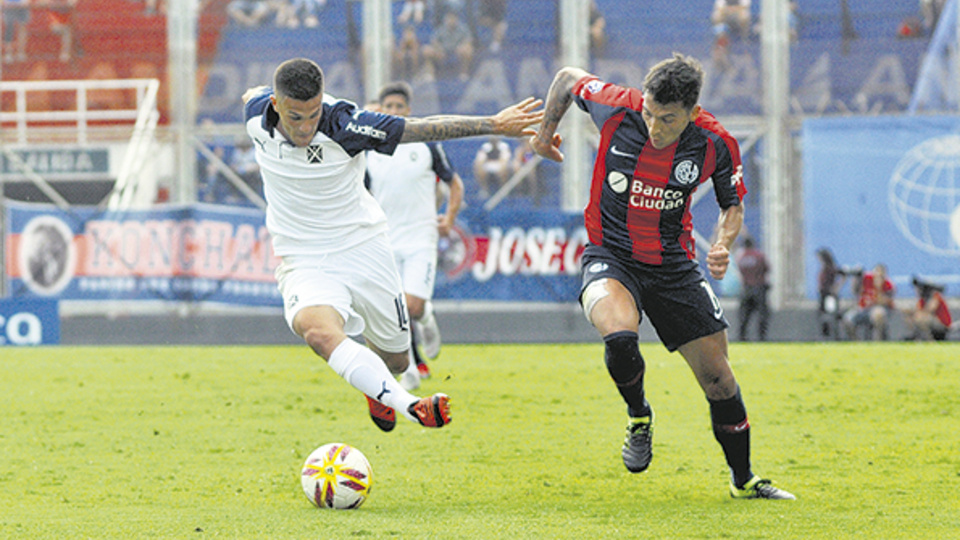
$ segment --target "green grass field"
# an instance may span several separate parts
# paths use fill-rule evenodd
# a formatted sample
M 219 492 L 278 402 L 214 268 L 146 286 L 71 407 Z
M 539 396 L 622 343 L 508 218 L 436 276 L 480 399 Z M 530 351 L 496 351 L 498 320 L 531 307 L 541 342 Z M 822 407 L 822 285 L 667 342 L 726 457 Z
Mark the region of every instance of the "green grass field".
M 798 501 L 736 501 L 727 496 L 728 471 L 711 431 L 707 404 L 682 358 L 666 353 L 659 344 L 645 343 L 648 396 L 657 413 L 653 464 L 643 475 L 627 474 L 619 457 L 626 411 L 604 368 L 601 345 L 447 345 L 420 393 L 447 392 L 453 399 L 454 423 L 440 430 L 427 430 L 401 419 L 393 433 L 381 433 L 368 418 L 364 399 L 304 347 L 67 347 L 0 350 L 0 538 L 776 538 L 959 538 L 960 526 L 960 344 L 732 344 L 731 355 L 752 421 L 754 470 L 797 495 Z M 299 469 L 308 452 L 326 442 L 345 442 L 362 449 L 373 465 L 375 483 L 368 501 L 355 512 L 312 508 L 300 489 Z

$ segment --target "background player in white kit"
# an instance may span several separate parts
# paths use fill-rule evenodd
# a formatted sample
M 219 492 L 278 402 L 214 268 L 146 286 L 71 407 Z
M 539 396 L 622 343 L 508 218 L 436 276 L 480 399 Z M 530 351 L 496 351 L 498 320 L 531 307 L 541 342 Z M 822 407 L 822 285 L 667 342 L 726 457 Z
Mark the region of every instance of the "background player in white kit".
M 542 120 L 542 111 L 533 112 L 542 102 L 529 98 L 492 116 L 476 117 L 450 115 L 408 119 L 359 109 L 354 103 L 324 95 L 322 69 L 311 60 L 298 58 L 283 62 L 274 72 L 273 87 L 250 88 L 243 95 L 246 130 L 256 147 L 267 202 L 266 221 L 275 254 L 283 259 L 276 272 L 288 325 L 345 380 L 366 395 L 374 423 L 387 432 L 396 425 L 396 411 L 426 427 L 440 427 L 450 422 L 449 398 L 443 394 L 421 399 L 404 390 L 392 374 L 401 374 L 408 365 L 409 330 L 407 309 L 389 244 L 385 215 L 363 184 L 366 149 L 390 153 L 402 142 L 439 140 L 497 133 L 509 136 L 531 135 L 530 126 Z M 364 335 L 368 349 L 347 336 Z
M 464 185 L 461 178 L 452 168 L 440 142 L 416 142 L 400 144 L 391 156 L 368 151 L 367 160 L 367 172 L 370 190 L 387 216 L 391 246 L 400 275 L 407 305 L 413 327 L 411 353 L 412 362 L 401 378 L 401 383 L 408 391 L 419 387 L 421 377 L 429 374 L 428 366 L 419 356 L 417 344 L 421 345 L 425 355 L 432 359 L 438 356 L 441 342 L 439 330 L 430 300 L 433 296 L 437 270 L 437 246 L 440 237 L 449 235 L 463 200 Z M 394 82 L 381 89 L 378 101 L 380 112 L 407 118 L 411 111 L 412 88 L 405 82 Z M 438 215 L 438 179 L 448 186 L 448 199 L 445 212 Z

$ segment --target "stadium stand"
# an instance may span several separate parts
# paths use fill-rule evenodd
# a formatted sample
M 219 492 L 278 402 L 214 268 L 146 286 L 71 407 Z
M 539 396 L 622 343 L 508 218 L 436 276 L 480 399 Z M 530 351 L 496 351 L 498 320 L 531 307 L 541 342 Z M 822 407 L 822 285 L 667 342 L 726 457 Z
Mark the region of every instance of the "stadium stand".
M 928 38 L 897 39 L 897 28 L 904 19 L 919 15 L 917 0 L 850 1 L 847 20 L 838 0 L 800 0 L 800 40 L 791 47 L 791 77 L 801 114 L 870 113 L 899 112 L 906 106 L 892 77 L 900 70 L 907 85 L 913 81 Z M 331 93 L 360 102 L 362 98 L 362 64 L 357 52 L 363 5 L 357 0 L 328 0 L 318 29 L 287 29 L 268 24 L 253 30 L 232 26 L 225 12 L 228 0 L 207 0 L 198 27 L 199 81 L 204 88 L 199 117 L 227 125 L 240 124 L 239 94 L 246 86 L 268 82 L 275 64 L 291 56 L 309 54 L 327 70 Z M 607 19 L 608 43 L 603 57 L 584 67 L 629 84 L 636 84 L 650 63 L 676 50 L 705 59 L 708 75 L 707 108 L 722 117 L 759 115 L 762 110 L 757 79 L 761 61 L 759 38 L 737 40 L 731 51 L 740 58 L 741 71 L 721 75 L 708 63 L 713 36 L 709 18 L 713 0 L 646 0 L 640 10 L 632 0 L 597 0 Z M 142 3 L 129 0 L 80 0 L 74 13 L 82 56 L 69 63 L 59 62 L 59 39 L 38 16 L 31 19 L 30 61 L 4 64 L 4 80 L 166 77 L 166 23 L 163 17 L 146 13 Z M 416 84 L 416 92 L 434 107 L 425 113 L 445 112 L 475 114 L 491 113 L 506 99 L 523 98 L 528 88 L 518 88 L 517 80 L 531 76 L 530 87 L 545 92 L 550 79 L 541 82 L 526 66 L 540 66 L 547 78 L 556 70 L 559 55 L 557 0 L 511 0 L 507 12 L 509 27 L 503 49 L 496 53 L 479 46 L 474 63 L 474 80 L 463 82 L 453 76 Z M 594 340 L 594 335 L 579 312 L 567 305 L 553 306 L 526 305 L 495 320 L 460 304 L 439 305 L 439 312 L 454 327 L 467 329 L 460 335 L 451 329 L 450 341 L 523 340 Z M 467 184 L 467 213 L 482 206 L 469 167 L 481 139 L 444 143 L 448 154 Z M 228 318 L 213 323 L 224 327 L 202 326 L 192 319 L 173 316 L 167 322 L 171 335 L 201 342 L 216 341 L 236 324 Z M 806 310 L 779 315 L 770 331 L 774 339 L 800 340 L 815 336 L 814 322 Z M 748 229 L 762 235 L 760 196 L 762 189 L 759 166 L 748 162 L 763 148 L 761 140 L 744 159 L 752 187 L 748 197 Z M 544 163 L 548 194 L 540 208 L 560 208 L 560 165 Z M 486 101 L 464 99 L 472 88 L 503 75 L 509 97 L 491 94 Z M 91 330 L 80 317 L 64 325 L 64 342 L 81 343 Z M 496 211 L 521 212 L 533 207 L 529 197 L 517 193 L 503 201 Z M 432 18 L 428 16 L 416 27 L 421 44 L 430 40 Z M 830 101 L 822 105 L 821 95 L 805 89 L 809 79 L 829 89 Z M 279 318 L 267 317 L 281 342 L 292 339 Z M 863 95 L 863 85 L 876 77 L 880 95 Z M 550 319 L 550 325 L 532 330 L 522 321 Z M 250 318 L 250 335 L 255 335 L 264 319 Z M 473 26 L 480 40 L 486 40 L 488 29 Z M 749 95 L 724 96 L 729 88 Z M 394 3 L 394 17 L 399 13 L 401 2 Z M 735 306 L 729 306 L 728 315 L 735 318 Z M 109 100 L 93 106 L 110 107 Z M 754 0 L 755 16 L 761 2 Z
M 72 13 L 72 23 L 74 28 L 75 54 L 67 63 L 60 60 L 60 38 L 51 28 L 41 7 L 31 18 L 28 28 L 27 58 L 23 61 L 4 63 L 3 78 L 8 81 L 29 80 L 69 80 L 135 78 L 156 78 L 166 81 L 167 37 L 166 18 L 159 13 L 147 13 L 142 3 L 128 0 L 77 1 Z M 220 32 L 227 20 L 224 7 L 229 0 L 210 0 L 204 3 L 204 10 L 198 23 L 198 61 L 201 78 L 215 55 L 220 38 Z M 47 97 L 53 107 L 70 108 L 75 104 L 60 101 L 73 98 L 65 94 L 51 94 Z M 91 108 L 111 108 L 114 96 L 90 104 Z M 161 112 L 165 120 L 165 83 L 161 88 Z M 10 104 L 5 102 L 4 109 L 9 110 Z

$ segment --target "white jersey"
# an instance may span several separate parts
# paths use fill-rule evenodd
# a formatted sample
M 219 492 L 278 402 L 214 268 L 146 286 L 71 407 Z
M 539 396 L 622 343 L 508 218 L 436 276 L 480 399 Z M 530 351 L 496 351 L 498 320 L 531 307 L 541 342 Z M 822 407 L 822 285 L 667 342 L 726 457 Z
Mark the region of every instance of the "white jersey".
M 266 225 L 271 235 L 275 255 L 281 256 L 299 254 L 320 254 L 345 249 L 358 244 L 386 230 L 386 220 L 383 212 L 363 185 L 366 162 L 365 150 L 392 153 L 399 142 L 405 126 L 404 118 L 358 109 L 354 103 L 324 96 L 321 118 L 317 132 L 308 147 L 295 147 L 277 129 L 279 118 L 269 99 L 272 91 L 268 89 L 248 101 L 244 109 L 246 129 L 256 148 L 256 161 L 260 167 L 267 204 Z
M 390 156 L 369 152 L 367 158 L 367 171 L 370 183 L 370 190 L 387 216 L 391 244 L 394 250 L 419 249 L 436 249 L 439 238 L 437 227 L 437 204 L 436 187 L 438 179 L 450 184 L 455 174 L 440 144 L 418 142 L 402 144 Z

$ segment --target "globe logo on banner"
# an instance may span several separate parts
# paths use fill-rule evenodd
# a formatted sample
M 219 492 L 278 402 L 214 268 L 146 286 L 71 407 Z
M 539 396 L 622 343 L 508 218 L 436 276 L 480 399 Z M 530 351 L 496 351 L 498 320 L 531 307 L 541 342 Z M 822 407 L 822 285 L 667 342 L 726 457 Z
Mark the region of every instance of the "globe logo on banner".
M 929 139 L 910 149 L 897 164 L 889 182 L 889 205 L 894 222 L 903 235 L 912 243 L 923 251 L 937 255 L 950 256 L 960 255 L 960 135 L 950 135 Z

